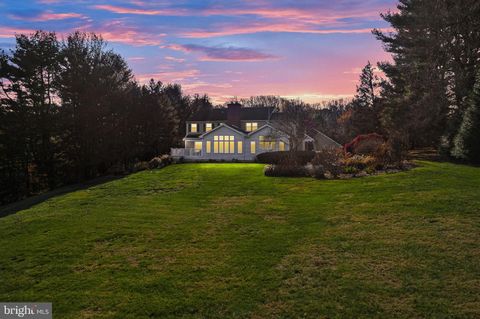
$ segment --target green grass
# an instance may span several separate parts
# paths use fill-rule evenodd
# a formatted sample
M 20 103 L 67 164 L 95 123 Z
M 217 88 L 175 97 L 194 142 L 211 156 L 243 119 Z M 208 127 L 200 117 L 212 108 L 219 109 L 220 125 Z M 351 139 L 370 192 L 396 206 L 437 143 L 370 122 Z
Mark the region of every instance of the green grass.
M 297 179 L 263 177 L 261 164 L 195 164 L 173 165 L 161 170 L 147 171 L 105 184 L 54 198 L 34 207 L 0 219 L 0 301 L 52 301 L 55 318 L 378 318 L 479 318 L 480 312 L 480 169 L 445 163 L 422 162 L 420 167 L 407 172 L 342 181 L 321 181 L 307 178 Z

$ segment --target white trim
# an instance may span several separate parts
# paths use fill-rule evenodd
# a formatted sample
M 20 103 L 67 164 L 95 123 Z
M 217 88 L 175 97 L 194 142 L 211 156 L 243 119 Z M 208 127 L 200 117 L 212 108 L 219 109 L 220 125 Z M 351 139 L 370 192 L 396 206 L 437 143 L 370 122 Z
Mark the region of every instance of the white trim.
M 198 138 L 203 138 L 207 135 L 214 132 L 215 131 L 221 128 L 221 127 L 225 127 L 234 131 L 244 136 L 246 136 L 246 134 L 245 133 L 238 130 L 224 123 L 221 123 L 221 124 L 211 130 L 200 135 Z

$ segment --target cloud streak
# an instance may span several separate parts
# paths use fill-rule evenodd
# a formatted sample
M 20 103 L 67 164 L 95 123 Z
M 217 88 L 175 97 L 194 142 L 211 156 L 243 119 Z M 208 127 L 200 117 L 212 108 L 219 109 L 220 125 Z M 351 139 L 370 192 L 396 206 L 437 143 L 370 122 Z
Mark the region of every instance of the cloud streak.
M 159 16 L 178 16 L 187 14 L 187 10 L 171 9 L 164 9 L 160 10 L 152 9 L 134 8 L 118 6 L 110 5 L 94 5 L 93 8 L 107 11 L 118 14 L 144 15 Z
M 12 14 L 14 15 L 10 15 L 10 17 L 16 20 L 30 21 L 34 22 L 49 21 L 55 20 L 76 19 L 85 18 L 87 17 L 81 14 L 72 12 L 64 13 L 56 13 L 49 11 L 46 12 L 43 12 L 38 15 L 32 17 L 28 17 Z
M 171 45 L 166 47 L 174 50 L 186 52 L 191 53 L 199 53 L 201 56 L 199 60 L 202 61 L 219 61 L 242 62 L 251 62 L 262 61 L 267 60 L 276 59 L 279 58 L 273 55 L 264 53 L 253 49 L 236 47 L 214 47 L 191 44 L 185 45 Z

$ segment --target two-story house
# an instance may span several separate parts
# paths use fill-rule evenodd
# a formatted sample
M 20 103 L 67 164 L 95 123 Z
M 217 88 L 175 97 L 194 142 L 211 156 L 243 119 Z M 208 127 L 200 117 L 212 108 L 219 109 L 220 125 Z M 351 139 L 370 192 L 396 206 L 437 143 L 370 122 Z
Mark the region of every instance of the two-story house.
M 187 134 L 184 139 L 185 148 L 171 150 L 171 155 L 175 158 L 183 158 L 187 160 L 224 160 L 253 161 L 258 154 L 270 151 L 286 151 L 290 149 L 289 136 L 279 128 L 275 121 L 281 114 L 275 112 L 273 107 L 243 107 L 238 103 L 231 103 L 225 108 L 215 108 L 207 112 L 195 114 L 187 120 L 186 127 Z M 341 147 L 338 143 L 316 130 L 307 133 L 300 149 L 304 150 L 309 149 L 314 150 L 331 147 Z

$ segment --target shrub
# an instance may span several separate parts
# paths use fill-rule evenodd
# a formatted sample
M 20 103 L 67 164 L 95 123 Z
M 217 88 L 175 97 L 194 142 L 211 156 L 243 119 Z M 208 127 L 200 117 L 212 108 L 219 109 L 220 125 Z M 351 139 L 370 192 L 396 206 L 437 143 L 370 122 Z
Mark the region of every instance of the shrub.
M 370 155 L 374 155 L 385 141 L 381 135 L 374 133 L 369 134 L 361 135 L 356 137 L 349 143 L 344 146 L 345 153 L 357 154 Z
M 269 152 L 258 154 L 255 159 L 260 163 L 266 164 L 299 166 L 303 166 L 310 162 L 315 156 L 315 151 L 279 151 L 277 152 Z
M 348 167 L 353 167 L 359 170 L 362 170 L 367 168 L 368 167 L 375 167 L 377 163 L 377 159 L 376 158 L 372 156 L 358 155 L 353 155 L 342 160 L 342 164 Z
M 311 174 L 313 175 L 311 176 L 317 179 L 323 179 L 325 178 L 325 174 L 326 172 L 324 167 L 320 165 L 316 165 L 318 166 L 313 166 Z
M 342 162 L 341 162 L 344 157 L 341 150 L 335 149 L 324 149 L 324 150 L 317 152 L 315 156 L 312 161 L 312 166 L 322 166 L 325 172 L 328 172 L 335 177 L 342 173 L 343 169 L 342 168 Z
M 173 160 L 171 156 L 167 154 L 165 154 L 160 157 L 161 161 L 165 166 L 169 165 L 173 163 Z
M 163 155 L 159 157 L 155 157 L 148 162 L 149 168 L 149 169 L 153 169 L 162 168 L 171 164 L 173 160 L 172 159 L 170 155 Z
M 160 157 L 155 157 L 149 161 L 148 164 L 148 168 L 150 169 L 154 169 L 163 167 L 162 162 Z
M 343 170 L 344 173 L 347 174 L 354 174 L 358 172 L 359 170 L 358 168 L 351 166 L 345 166 Z
M 136 163 L 135 164 L 133 168 L 133 172 L 136 172 L 145 170 L 149 169 L 149 163 L 145 161 L 141 161 Z
M 304 166 L 282 165 L 266 165 L 264 169 L 264 172 L 265 176 L 274 177 L 304 177 L 308 176 L 308 172 L 306 168 Z

